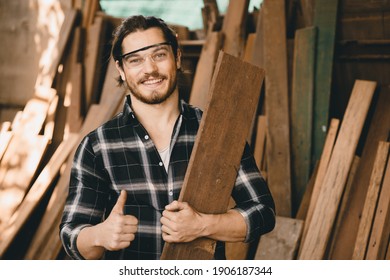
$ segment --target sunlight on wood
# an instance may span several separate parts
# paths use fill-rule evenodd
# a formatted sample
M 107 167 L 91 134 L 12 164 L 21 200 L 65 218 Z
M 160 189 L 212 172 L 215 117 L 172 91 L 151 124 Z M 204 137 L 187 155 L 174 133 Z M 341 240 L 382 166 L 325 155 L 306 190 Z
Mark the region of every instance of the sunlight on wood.
M 61 7 L 60 1 L 52 0 L 42 0 L 38 1 L 30 1 L 30 7 L 34 9 L 34 5 L 38 5 L 37 32 L 34 36 L 34 38 L 37 50 L 43 50 L 39 62 L 39 73 L 36 81 L 36 85 L 45 85 L 49 87 L 51 86 L 53 77 L 51 71 L 53 66 L 52 61 L 58 59 L 59 54 L 57 46 L 61 36 L 60 30 L 65 18 L 65 14 Z M 45 41 L 45 46 L 43 46 Z

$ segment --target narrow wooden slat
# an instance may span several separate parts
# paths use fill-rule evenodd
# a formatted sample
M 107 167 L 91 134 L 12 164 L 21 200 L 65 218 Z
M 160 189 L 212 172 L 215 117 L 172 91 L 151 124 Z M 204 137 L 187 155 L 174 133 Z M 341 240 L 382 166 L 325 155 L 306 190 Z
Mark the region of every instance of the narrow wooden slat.
M 334 222 L 336 217 L 337 211 L 354 155 L 368 110 L 370 106 L 376 85 L 375 82 L 370 81 L 356 80 L 343 120 L 337 140 L 334 147 L 333 151 L 318 199 L 317 204 L 313 212 L 312 221 L 309 226 L 305 240 L 303 241 L 301 253 L 299 259 L 323 259 Z
M 335 35 L 336 27 L 338 0 L 316 0 L 315 5 L 314 23 L 313 25 L 317 27 L 317 48 L 315 74 L 315 88 L 313 108 L 313 151 L 312 164 L 319 160 L 322 153 L 328 126 L 329 107 L 331 92 L 331 85 L 333 61 Z
M 209 100 L 209 92 L 210 84 L 218 54 L 222 44 L 223 36 L 222 32 L 209 32 L 207 36 L 200 55 L 195 74 L 190 95 L 189 103 L 192 105 L 204 110 Z
M 249 0 L 242 0 L 240 1 L 230 1 L 223 21 L 222 30 L 224 36 L 223 51 L 234 56 L 238 57 L 242 57 L 244 51 L 246 34 L 245 33 L 246 19 L 248 14 Z
M 319 194 L 321 193 L 321 189 L 333 150 L 336 139 L 337 134 L 339 127 L 339 119 L 332 119 L 327 135 L 323 151 L 321 158 L 319 162 L 318 171 L 314 182 L 313 191 L 310 200 L 305 221 L 304 229 L 303 234 L 302 241 L 305 239 L 307 231 L 311 222 L 314 210 L 317 204 Z
M 356 240 L 353 254 L 351 259 L 358 260 L 363 260 L 365 257 L 370 236 L 370 233 L 373 227 L 373 222 L 375 214 L 376 208 L 377 203 L 378 203 L 381 185 L 385 169 L 389 151 L 390 143 L 380 142 L 378 148 L 372 172 L 364 206 L 360 222 Z
M 263 38 L 264 40 L 263 19 L 263 8 L 261 8 L 258 12 L 256 27 L 256 34 L 254 42 L 253 50 L 252 54 L 251 63 L 260 67 L 264 67 L 264 45 Z
M 339 229 L 335 234 L 334 240 L 335 242 L 333 250 L 330 259 L 338 259 L 342 260 L 351 259 L 362 212 L 372 170 L 379 141 L 387 141 L 390 129 L 390 110 L 388 109 L 390 105 L 390 87 L 381 87 L 369 128 L 358 169 L 355 177 L 345 211 L 340 214 L 342 218 Z
M 390 240 L 390 156 L 388 156 L 387 161 L 387 165 L 383 180 L 380 194 L 373 223 L 369 242 L 368 243 L 367 251 L 365 259 L 373 260 L 386 259 L 386 252 L 389 240 Z M 388 141 L 386 145 L 389 145 Z
M 19 208 L 13 215 L 12 217 L 6 225 L 4 232 L 0 236 L 0 258 L 6 251 L 18 232 L 26 222 L 44 195 L 59 172 L 60 168 L 67 158 L 75 146 L 78 139 L 78 135 L 70 135 L 68 139 L 63 142 L 58 148 L 38 177 L 24 199 Z
M 179 200 L 187 202 L 200 212 L 209 214 L 226 213 L 231 193 L 239 168 L 240 162 L 251 120 L 257 105 L 264 74 L 264 70 L 245 62 L 221 51 L 217 63 L 210 90 L 210 102 L 203 116 L 180 194 Z M 188 243 L 165 243 L 161 259 L 213 259 L 216 240 L 201 238 Z M 226 119 L 231 120 L 226 123 Z
M 268 35 L 263 37 L 264 49 L 264 69 L 266 69 L 265 96 L 265 102 L 267 121 L 267 145 L 266 149 L 267 157 L 267 178 L 275 203 L 278 215 L 287 217 L 291 217 L 291 174 L 289 116 L 288 95 L 287 64 L 286 34 L 285 17 L 285 5 L 284 0 L 265 0 L 262 7 L 263 11 L 263 32 Z
M 296 259 L 297 250 L 302 233 L 303 227 L 303 220 L 277 216 L 276 219 L 276 225 L 273 231 L 262 236 L 261 237 L 256 253 L 255 260 L 291 260 Z
M 291 171 L 292 175 L 292 194 L 293 200 L 298 206 L 305 192 L 305 188 L 309 180 L 311 171 L 311 154 L 312 132 L 313 95 L 315 58 L 316 27 L 309 27 L 303 29 L 297 30 L 295 34 L 295 41 L 293 67 L 291 106 L 291 151 L 292 167 Z

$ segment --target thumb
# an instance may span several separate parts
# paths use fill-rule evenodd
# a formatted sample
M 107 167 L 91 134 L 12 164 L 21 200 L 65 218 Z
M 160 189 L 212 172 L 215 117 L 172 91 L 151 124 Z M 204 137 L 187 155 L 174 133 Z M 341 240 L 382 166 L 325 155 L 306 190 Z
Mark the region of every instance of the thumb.
M 168 205 L 166 205 L 165 209 L 169 211 L 178 211 L 182 210 L 186 208 L 188 204 L 184 202 L 180 202 L 175 200 L 176 201 L 174 201 Z
M 122 190 L 119 196 L 117 201 L 112 210 L 112 212 L 121 213 L 119 214 L 124 214 L 123 208 L 124 208 L 127 198 L 127 192 L 124 190 Z

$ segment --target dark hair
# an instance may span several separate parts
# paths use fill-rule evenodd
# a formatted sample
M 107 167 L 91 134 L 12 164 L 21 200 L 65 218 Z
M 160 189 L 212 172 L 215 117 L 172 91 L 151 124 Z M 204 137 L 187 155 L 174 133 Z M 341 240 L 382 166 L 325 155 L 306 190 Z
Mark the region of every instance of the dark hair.
M 129 34 L 135 32 L 139 30 L 146 30 L 150 28 L 156 27 L 160 29 L 163 33 L 165 40 L 171 44 L 173 51 L 175 57 L 177 57 L 178 47 L 178 43 L 177 36 L 176 32 L 167 25 L 162 19 L 151 16 L 145 17 L 141 15 L 135 15 L 127 18 L 123 20 L 121 25 L 116 28 L 113 34 L 113 41 L 111 53 L 114 60 L 119 62 L 119 63 L 122 68 L 122 61 L 121 57 L 122 53 L 122 43 L 125 37 Z

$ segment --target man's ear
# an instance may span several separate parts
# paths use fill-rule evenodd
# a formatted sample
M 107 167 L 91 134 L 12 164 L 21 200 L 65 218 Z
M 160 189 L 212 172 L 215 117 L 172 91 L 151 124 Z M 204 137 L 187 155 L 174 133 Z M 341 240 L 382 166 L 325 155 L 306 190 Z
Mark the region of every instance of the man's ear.
M 124 80 L 125 82 L 125 74 L 122 67 L 119 62 L 118 59 L 116 62 L 115 60 L 115 64 L 116 68 L 118 71 L 123 82 Z
M 181 51 L 179 48 L 177 51 L 176 65 L 178 70 L 181 69 Z

